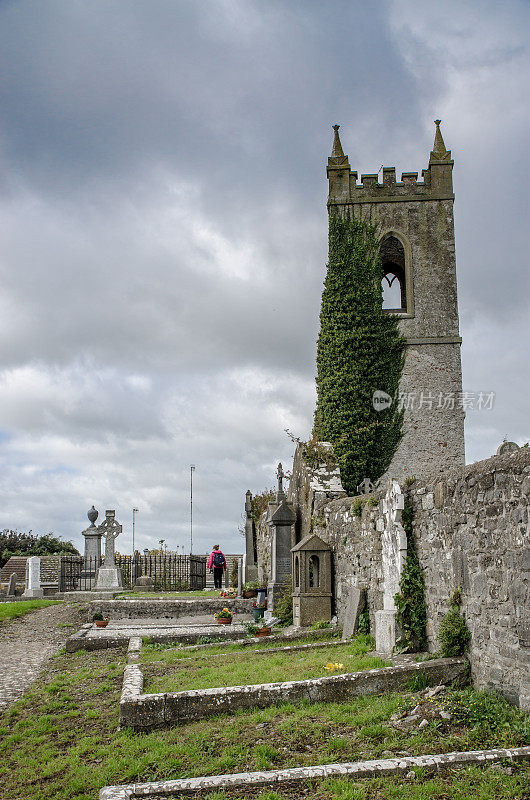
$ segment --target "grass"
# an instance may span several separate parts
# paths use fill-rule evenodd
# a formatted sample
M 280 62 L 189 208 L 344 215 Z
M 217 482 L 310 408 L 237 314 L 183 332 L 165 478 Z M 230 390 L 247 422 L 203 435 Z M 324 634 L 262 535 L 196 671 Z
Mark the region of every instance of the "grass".
M 0 622 L 6 620 L 18 618 L 32 611 L 50 606 L 61 602 L 63 601 L 57 601 L 38 599 L 33 600 L 17 601 L 0 603 Z
M 527 717 L 495 697 L 500 726 L 480 725 L 471 720 L 403 732 L 389 725 L 390 716 L 405 704 L 415 703 L 414 697 L 395 694 L 358 699 L 345 703 L 285 705 L 213 718 L 144 734 L 118 729 L 118 708 L 125 656 L 109 650 L 90 653 L 60 654 L 53 659 L 47 673 L 8 711 L 0 717 L 0 799 L 8 800 L 94 800 L 103 785 L 189 777 L 230 772 L 293 767 L 374 758 L 390 753 L 397 756 L 493 747 L 516 746 L 530 742 Z M 452 777 L 413 781 L 386 779 L 380 782 L 322 782 L 311 793 L 261 794 L 261 799 L 313 797 L 343 800 L 394 798 L 521 798 L 520 786 L 530 779 L 529 768 L 522 775 L 498 776 L 493 770 L 456 773 Z M 451 702 L 465 708 L 481 702 L 479 693 L 453 692 Z M 417 794 L 432 784 L 434 793 Z
M 271 640 L 267 638 L 252 641 L 248 638 L 243 642 L 221 642 L 215 646 L 211 645 L 205 648 L 195 650 L 195 645 L 187 646 L 176 643 L 153 642 L 146 636 L 143 641 L 142 658 L 145 663 L 162 660 L 168 663 L 186 658 L 194 657 L 196 652 L 203 652 L 209 655 L 222 655 L 228 652 L 233 653 L 249 653 L 255 650 L 274 650 L 294 646 L 331 641 L 337 641 L 339 634 L 331 630 L 329 635 L 323 636 L 316 633 L 306 637 Z M 374 641 L 369 637 L 365 637 L 369 645 L 368 650 L 374 650 Z M 211 637 L 206 637 L 212 642 L 215 640 Z M 361 637 L 357 638 L 362 641 Z
M 154 651 L 159 657 L 158 663 L 152 657 L 149 647 L 145 648 L 144 663 L 149 665 L 144 671 L 146 692 L 159 692 L 253 684 L 263 682 L 267 683 L 305 679 L 388 666 L 388 662 L 366 653 L 371 649 L 368 637 L 363 639 L 326 649 L 322 648 L 291 652 L 271 652 L 265 655 L 250 652 L 232 651 L 226 645 L 219 649 L 218 657 L 212 659 L 211 651 L 195 651 L 194 655 L 183 658 L 179 650 Z M 329 663 L 341 665 L 327 671 L 325 667 Z
M 428 777 L 418 769 L 413 779 L 384 777 L 362 781 L 344 778 L 336 779 L 328 779 L 316 784 L 306 784 L 290 791 L 262 791 L 252 794 L 253 800 L 298 800 L 302 797 L 316 800 L 526 800 L 529 796 L 527 789 L 528 785 L 529 773 L 526 768 L 516 769 L 512 775 L 508 775 L 501 769 L 492 768 L 486 771 L 476 767 L 471 767 L 457 774 Z M 220 791 L 201 796 L 201 800 L 232 800 L 251 797 L 248 793 L 242 794 L 230 794 Z

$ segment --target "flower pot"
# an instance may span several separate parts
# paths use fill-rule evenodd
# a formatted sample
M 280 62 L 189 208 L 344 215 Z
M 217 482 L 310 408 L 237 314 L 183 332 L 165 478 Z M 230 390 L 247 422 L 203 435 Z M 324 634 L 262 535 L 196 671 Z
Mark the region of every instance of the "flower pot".
M 100 628 L 104 628 L 108 625 L 109 621 L 108 619 L 104 619 L 104 620 L 94 620 L 96 627 Z
M 242 593 L 243 598 L 249 599 L 257 596 L 257 590 L 247 590 Z
M 256 623 L 260 621 L 263 617 L 265 612 L 265 609 L 264 609 L 252 608 L 253 618 Z
M 260 637 L 267 636 L 271 634 L 271 628 L 269 627 L 263 627 L 256 632 L 256 637 Z
M 232 624 L 232 618 L 217 618 L 217 624 L 224 625 L 228 625 Z

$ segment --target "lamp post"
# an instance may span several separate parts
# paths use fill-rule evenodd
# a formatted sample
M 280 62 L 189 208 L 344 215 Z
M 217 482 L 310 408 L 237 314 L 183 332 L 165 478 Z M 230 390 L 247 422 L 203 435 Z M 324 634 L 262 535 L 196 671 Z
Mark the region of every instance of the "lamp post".
M 193 474 L 195 470 L 195 465 L 190 465 L 190 556 L 193 551 Z
M 134 587 L 135 578 L 134 571 L 135 549 L 135 515 L 139 512 L 138 508 L 133 507 L 132 512 L 132 548 L 131 571 L 131 583 Z

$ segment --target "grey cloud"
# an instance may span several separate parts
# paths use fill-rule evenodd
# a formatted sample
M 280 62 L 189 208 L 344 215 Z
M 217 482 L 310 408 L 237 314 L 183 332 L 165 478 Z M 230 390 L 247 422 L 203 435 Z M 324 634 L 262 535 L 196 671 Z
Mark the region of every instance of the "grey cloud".
M 0 68 L 7 81 L 0 106 L 0 384 L 0 491 L 4 524 L 61 533 L 79 542 L 86 507 L 116 507 L 130 537 L 130 509 L 137 504 L 139 544 L 188 541 L 189 463 L 197 463 L 197 547 L 208 549 L 212 536 L 234 549 L 242 545 L 237 533 L 245 489 L 257 491 L 272 484 L 277 460 L 288 462 L 293 448 L 283 429 L 309 435 L 314 400 L 315 344 L 327 242 L 325 162 L 331 145 L 331 123 L 340 122 L 343 145 L 355 170 L 375 173 L 383 162 L 409 172 L 426 166 L 433 133 L 431 120 L 441 115 L 446 142 L 455 159 L 457 246 L 465 389 L 497 391 L 495 410 L 467 415 L 468 459 L 489 456 L 505 434 L 523 443 L 528 437 L 524 343 L 528 337 L 524 166 L 527 162 L 528 107 L 522 103 L 528 50 L 522 37 L 529 10 L 523 2 L 426 4 L 413 0 L 371 3 L 222 0 L 114 0 L 105 3 L 21 0 L 0 5 Z

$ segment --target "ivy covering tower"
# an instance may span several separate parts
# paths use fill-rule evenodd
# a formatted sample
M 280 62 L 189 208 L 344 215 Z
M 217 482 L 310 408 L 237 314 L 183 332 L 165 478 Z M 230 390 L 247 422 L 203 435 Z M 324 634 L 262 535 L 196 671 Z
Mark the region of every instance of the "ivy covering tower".
M 330 263 L 322 309 L 322 326 L 318 372 L 318 410 L 315 430 L 322 439 L 327 437 L 350 466 L 341 465 L 348 491 L 353 491 L 359 478 L 377 476 L 389 453 L 396 444 L 397 420 L 386 422 L 369 404 L 371 388 L 385 390 L 394 397 L 395 373 L 403 368 L 398 391 L 404 411 L 402 438 L 383 476 L 402 482 L 411 477 L 438 473 L 465 464 L 464 420 L 453 217 L 452 157 L 444 142 L 439 119 L 435 121 L 434 142 L 427 167 L 419 180 L 417 172 L 404 172 L 398 182 L 395 167 L 384 167 L 377 173 L 360 175 L 350 167 L 339 138 L 339 125 L 335 125 L 333 147 L 327 166 L 329 189 L 327 205 L 330 218 Z M 380 256 L 383 266 L 383 316 L 392 319 L 405 339 L 405 364 L 391 362 L 386 382 L 381 382 L 379 337 L 389 335 L 380 316 L 379 266 L 369 260 L 363 265 L 359 230 L 353 220 L 363 219 L 377 226 Z M 344 234 L 341 221 L 353 225 L 350 235 Z M 371 326 L 377 333 L 373 345 L 367 336 Z M 371 448 L 383 436 L 383 447 Z M 333 369 L 338 383 L 333 390 Z M 345 260 L 350 258 L 352 273 Z
M 349 494 L 355 494 L 357 486 L 365 477 L 375 481 L 388 469 L 402 436 L 403 411 L 398 410 L 397 397 L 404 360 L 405 341 L 399 331 L 397 318 L 382 312 L 382 279 L 384 275 L 376 227 L 363 219 L 332 209 L 329 218 L 329 260 L 322 298 L 317 356 L 317 405 L 315 414 L 314 435 L 319 440 L 332 442 L 340 467 L 343 486 Z M 374 407 L 374 392 L 384 392 L 395 400 L 385 408 Z

